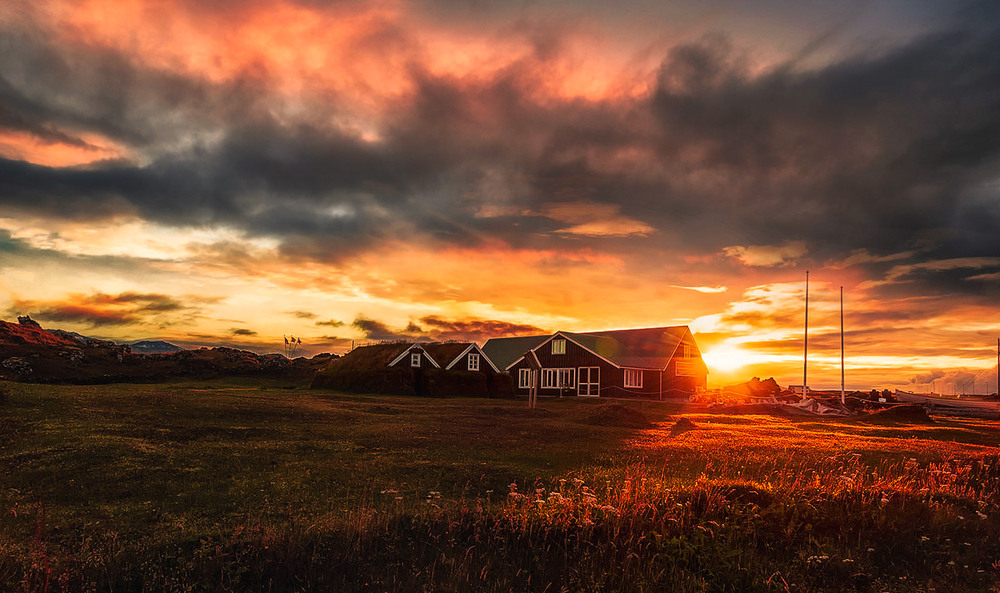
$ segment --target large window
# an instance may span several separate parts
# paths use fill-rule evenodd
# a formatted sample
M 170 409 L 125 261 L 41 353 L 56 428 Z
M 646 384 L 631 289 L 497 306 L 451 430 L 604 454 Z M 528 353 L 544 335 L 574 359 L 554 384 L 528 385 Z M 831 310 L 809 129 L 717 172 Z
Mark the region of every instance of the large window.
M 624 369 L 624 386 L 627 388 L 643 388 L 643 372 L 639 369 Z
M 677 360 L 675 364 L 675 376 L 697 376 L 697 368 L 695 362 L 690 360 Z
M 532 387 L 532 369 L 521 368 L 523 369 L 519 369 L 518 378 L 518 387 L 523 389 Z
M 575 369 L 571 368 L 563 368 L 559 369 L 542 369 L 542 388 L 575 388 Z
M 552 347 L 551 352 L 553 355 L 566 354 L 566 339 L 557 339 L 552 341 Z
M 468 358 L 467 371 L 479 371 L 480 367 L 480 358 L 478 353 L 469 353 Z
M 411 355 L 411 367 L 417 368 L 421 366 L 421 354 L 418 352 L 412 352 Z

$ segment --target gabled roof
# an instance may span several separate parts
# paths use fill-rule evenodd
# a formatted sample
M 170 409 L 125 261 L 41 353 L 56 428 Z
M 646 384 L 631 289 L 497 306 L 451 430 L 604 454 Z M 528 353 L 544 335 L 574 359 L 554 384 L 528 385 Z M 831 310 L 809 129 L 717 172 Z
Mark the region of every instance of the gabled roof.
M 548 340 L 552 335 L 547 335 L 499 338 L 494 338 L 487 341 L 482 348 L 483 353 L 489 358 L 498 369 L 505 370 L 522 357 L 527 351 L 532 350 Z
M 661 369 L 665 368 L 686 336 L 690 337 L 690 332 L 687 326 L 668 326 L 670 327 L 646 328 L 590 332 L 576 335 L 595 339 L 602 343 L 609 339 L 615 343 L 617 347 L 603 346 L 609 349 L 611 356 L 604 356 L 615 364 L 622 367 Z M 693 337 L 690 342 L 694 343 Z
M 468 349 L 471 343 L 467 342 L 444 342 L 440 343 L 426 343 L 418 345 L 423 347 L 427 354 L 440 364 L 441 368 L 446 368 L 455 358 Z
M 486 362 L 495 372 L 499 373 L 500 371 L 495 364 L 491 361 L 489 357 L 485 355 L 480 347 L 474 343 L 470 343 L 467 348 L 466 348 L 451 360 L 447 365 L 445 370 L 449 370 L 467 355 L 469 352 L 474 350 L 479 353 L 481 359 L 486 361 Z
M 564 337 L 619 368 L 665 369 L 685 336 L 691 336 L 687 326 L 664 327 L 588 332 L 569 332 L 561 331 L 551 335 L 510 338 L 497 338 L 489 340 L 483 349 L 504 371 L 514 364 L 529 350 L 535 350 L 557 337 Z
M 430 346 L 434 346 L 436 344 L 428 343 L 413 343 L 408 345 L 399 355 L 388 363 L 387 366 L 394 366 L 402 360 L 414 349 L 420 350 L 423 354 L 431 363 L 436 368 L 440 368 L 440 364 L 436 361 L 429 348 Z

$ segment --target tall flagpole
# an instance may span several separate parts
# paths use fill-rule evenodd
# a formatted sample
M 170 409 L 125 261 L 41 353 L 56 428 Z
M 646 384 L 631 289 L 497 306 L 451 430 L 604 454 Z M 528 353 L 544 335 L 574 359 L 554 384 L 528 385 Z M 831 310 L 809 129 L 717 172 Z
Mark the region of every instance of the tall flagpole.
M 804 340 L 804 348 L 803 379 L 803 397 L 806 397 L 808 391 L 807 384 L 807 368 L 808 346 L 808 309 L 809 287 L 809 272 L 807 269 L 806 274 L 805 303 L 805 317 Z
M 843 294 L 843 285 L 840 288 L 840 304 L 841 338 L 841 369 L 842 373 L 841 396 L 841 404 L 846 404 L 845 386 L 844 341 L 844 317 Z

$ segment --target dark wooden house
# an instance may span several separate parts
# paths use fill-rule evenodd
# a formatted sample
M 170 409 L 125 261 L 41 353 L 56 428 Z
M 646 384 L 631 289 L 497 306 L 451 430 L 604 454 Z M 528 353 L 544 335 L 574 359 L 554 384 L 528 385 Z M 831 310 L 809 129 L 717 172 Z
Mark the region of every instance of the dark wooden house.
M 332 363 L 314 379 L 313 386 L 357 393 L 376 393 L 402 395 L 464 396 L 496 396 L 510 394 L 509 377 L 501 373 L 475 343 L 442 342 L 436 343 L 393 342 L 358 347 Z
M 565 395 L 617 397 L 667 398 L 685 396 L 706 388 L 708 370 L 688 326 L 663 327 L 578 333 L 561 331 L 551 335 L 490 339 L 482 349 L 498 368 L 511 374 L 515 393 L 527 395 L 533 383 L 538 386 L 540 395 Z M 534 353 L 542 368 L 537 371 L 531 371 L 525 356 L 529 351 Z

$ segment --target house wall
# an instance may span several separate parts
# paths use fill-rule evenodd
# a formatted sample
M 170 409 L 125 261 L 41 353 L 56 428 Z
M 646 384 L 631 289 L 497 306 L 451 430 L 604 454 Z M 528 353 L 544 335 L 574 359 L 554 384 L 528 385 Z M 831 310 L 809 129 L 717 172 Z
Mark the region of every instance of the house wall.
M 566 354 L 551 354 L 551 341 L 543 345 L 535 352 L 543 368 L 574 368 L 577 374 L 579 367 L 600 367 L 600 384 L 604 395 L 604 387 L 613 383 L 621 384 L 621 371 L 567 339 Z M 522 359 L 515 364 L 510 370 L 515 393 L 526 396 L 530 389 L 518 388 L 518 381 L 519 369 L 530 368 L 526 361 Z M 560 389 L 539 389 L 539 395 L 559 395 Z M 565 395 L 577 395 L 577 387 L 563 391 Z
M 536 353 L 542 368 L 572 368 L 576 370 L 575 385 L 579 383 L 579 367 L 600 367 L 600 396 L 605 397 L 616 397 L 659 398 L 661 394 L 665 398 L 684 396 L 707 386 L 707 370 L 693 341 L 684 341 L 691 346 L 691 360 L 696 366 L 697 373 L 693 376 L 676 376 L 676 358 L 671 361 L 662 373 L 658 370 L 642 369 L 643 379 L 642 388 L 624 387 L 625 369 L 618 368 L 568 340 L 565 354 L 551 354 L 551 341 L 541 346 Z M 515 393 L 519 395 L 528 395 L 530 389 L 518 387 L 519 370 L 530 368 L 526 361 L 521 360 L 509 369 Z M 559 395 L 560 390 L 556 388 L 539 388 L 539 395 Z M 563 391 L 563 395 L 577 395 L 578 387 Z M 677 354 L 681 355 L 683 351 L 679 348 Z
M 669 363 L 664 374 L 664 397 L 669 394 L 680 395 L 679 392 L 690 393 L 707 388 L 707 368 L 701 356 L 700 349 L 689 333 L 675 351 L 675 356 Z M 677 361 L 693 363 L 695 372 L 693 376 L 683 376 L 677 374 Z M 690 358 L 683 358 L 683 345 L 690 346 Z

